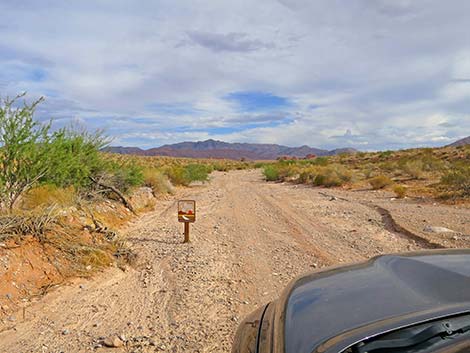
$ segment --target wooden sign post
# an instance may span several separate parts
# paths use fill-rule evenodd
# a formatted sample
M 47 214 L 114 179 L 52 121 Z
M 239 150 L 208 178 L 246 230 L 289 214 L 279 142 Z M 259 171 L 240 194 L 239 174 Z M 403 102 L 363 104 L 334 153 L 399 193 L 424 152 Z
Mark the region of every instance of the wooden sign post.
M 189 232 L 190 227 L 189 226 L 190 223 L 194 223 L 196 219 L 196 204 L 195 200 L 178 200 L 178 221 L 184 223 L 184 243 L 188 243 L 190 241 Z

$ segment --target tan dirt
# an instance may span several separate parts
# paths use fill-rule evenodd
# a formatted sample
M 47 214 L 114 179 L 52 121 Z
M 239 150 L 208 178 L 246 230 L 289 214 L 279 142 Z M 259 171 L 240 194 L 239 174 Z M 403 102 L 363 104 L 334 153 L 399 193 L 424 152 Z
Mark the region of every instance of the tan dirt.
M 27 307 L 24 316 L 20 311 L 11 323 L 13 327 L 0 333 L 0 352 L 228 352 L 237 325 L 244 316 L 259 306 L 277 297 L 288 282 L 302 273 L 329 265 L 359 261 L 380 254 L 406 251 L 439 246 L 469 246 L 470 222 L 468 210 L 408 200 L 392 201 L 383 193 L 330 190 L 264 182 L 259 171 L 235 171 L 228 173 L 214 173 L 207 185 L 192 187 L 180 192 L 176 197 L 197 199 L 198 220 L 191 228 L 191 243 L 182 245 L 182 225 L 176 221 L 176 198 L 158 203 L 157 209 L 136 219 L 125 231 L 131 246 L 138 255 L 138 264 L 124 272 L 114 267 L 89 280 L 78 280 L 49 294 L 42 300 Z M 457 222 L 458 233 L 441 238 L 434 234 L 430 240 L 422 231 L 422 224 L 444 225 L 450 227 Z M 100 347 L 104 338 L 110 338 L 123 346 L 116 348 Z M 389 224 L 391 220 L 405 220 L 403 233 Z M 379 210 L 386 210 L 389 214 L 385 215 Z

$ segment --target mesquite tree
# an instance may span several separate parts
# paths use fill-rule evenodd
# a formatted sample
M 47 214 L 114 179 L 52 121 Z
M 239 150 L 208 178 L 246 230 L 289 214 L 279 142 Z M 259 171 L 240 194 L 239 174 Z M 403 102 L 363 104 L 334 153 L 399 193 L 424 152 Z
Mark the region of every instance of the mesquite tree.
M 103 157 L 99 151 L 109 143 L 109 139 L 100 131 L 89 133 L 84 129 L 77 127 L 72 127 L 51 131 L 51 123 L 46 124 L 33 120 L 34 110 L 43 99 L 36 100 L 31 105 L 25 102 L 21 105 L 18 101 L 25 96 L 21 94 L 12 99 L 0 99 L 0 209 L 12 211 L 20 196 L 39 184 L 50 184 L 59 187 L 74 186 L 76 190 L 87 192 L 94 185 L 116 194 L 128 205 L 121 191 L 126 191 L 129 187 L 142 184 L 143 177 L 141 167 L 117 164 Z M 106 176 L 110 182 L 105 182 Z
M 20 195 L 28 190 L 42 177 L 47 173 L 48 169 L 47 152 L 49 144 L 49 134 L 50 124 L 42 124 L 33 120 L 33 115 L 36 107 L 43 99 L 41 98 L 30 104 L 23 102 L 22 106 L 16 108 L 16 104 L 25 94 L 21 94 L 12 99 L 7 98 L 0 100 L 0 207 L 12 210 Z

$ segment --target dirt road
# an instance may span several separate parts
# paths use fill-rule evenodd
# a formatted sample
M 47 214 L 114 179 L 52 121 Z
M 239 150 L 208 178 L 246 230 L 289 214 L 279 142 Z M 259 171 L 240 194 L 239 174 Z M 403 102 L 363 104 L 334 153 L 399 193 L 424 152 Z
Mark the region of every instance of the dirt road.
M 214 173 L 209 184 L 186 189 L 176 197 L 195 198 L 198 204 L 198 219 L 191 229 L 192 243 L 182 244 L 182 225 L 176 222 L 176 207 L 174 199 L 160 202 L 156 211 L 145 214 L 130 225 L 126 231 L 131 246 L 138 255 L 138 265 L 125 271 L 115 268 L 107 270 L 92 280 L 80 280 L 54 291 L 26 309 L 25 320 L 19 312 L 15 328 L 0 333 L 0 352 L 228 352 L 235 329 L 242 317 L 260 305 L 278 296 L 283 287 L 292 279 L 301 273 L 332 264 L 362 260 L 378 254 L 436 247 L 435 241 L 407 234 L 390 222 L 390 214 L 384 214 L 366 194 L 319 189 L 285 184 L 263 183 L 260 171 L 236 171 L 228 173 Z M 99 346 L 100 339 L 114 334 L 119 335 L 127 342 L 125 347 L 109 349 Z M 460 220 L 468 230 L 468 210 L 462 210 Z M 460 218 L 460 212 L 454 211 L 448 213 Z M 417 213 L 409 215 L 420 218 Z

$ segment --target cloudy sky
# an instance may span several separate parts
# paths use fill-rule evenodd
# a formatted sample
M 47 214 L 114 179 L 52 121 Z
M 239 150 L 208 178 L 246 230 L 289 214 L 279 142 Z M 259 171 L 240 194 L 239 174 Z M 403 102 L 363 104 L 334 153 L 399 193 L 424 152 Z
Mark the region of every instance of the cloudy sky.
M 45 96 L 46 100 L 36 114 L 39 119 L 54 118 L 56 127 L 74 122 L 93 129 L 102 128 L 115 139 L 113 144 L 150 147 L 187 140 L 219 139 L 225 141 L 275 143 L 330 148 L 350 146 L 365 150 L 443 145 L 470 134 L 470 2 L 466 0 L 236 0 L 42 1 L 0 0 L 0 96 L 27 91 L 30 98 Z

